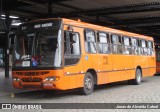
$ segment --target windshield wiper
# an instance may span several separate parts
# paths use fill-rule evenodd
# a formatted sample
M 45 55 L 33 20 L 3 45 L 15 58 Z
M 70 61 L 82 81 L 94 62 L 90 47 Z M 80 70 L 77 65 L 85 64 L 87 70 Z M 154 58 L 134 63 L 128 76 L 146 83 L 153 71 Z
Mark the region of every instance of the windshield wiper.
M 30 59 L 30 56 L 28 55 L 24 55 L 20 58 L 24 60 Z

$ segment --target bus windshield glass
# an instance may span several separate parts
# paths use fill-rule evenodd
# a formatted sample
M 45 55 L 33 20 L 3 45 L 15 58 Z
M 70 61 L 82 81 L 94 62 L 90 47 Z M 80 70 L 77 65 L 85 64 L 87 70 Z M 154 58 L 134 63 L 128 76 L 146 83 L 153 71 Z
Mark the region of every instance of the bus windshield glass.
M 42 23 L 40 24 L 33 24 L 29 26 L 22 26 L 21 29 L 18 30 L 15 41 L 14 56 L 14 60 L 13 67 L 32 67 L 30 68 L 37 67 L 61 67 L 62 62 L 61 39 L 61 32 L 60 27 L 53 27 L 54 24 L 52 23 Z

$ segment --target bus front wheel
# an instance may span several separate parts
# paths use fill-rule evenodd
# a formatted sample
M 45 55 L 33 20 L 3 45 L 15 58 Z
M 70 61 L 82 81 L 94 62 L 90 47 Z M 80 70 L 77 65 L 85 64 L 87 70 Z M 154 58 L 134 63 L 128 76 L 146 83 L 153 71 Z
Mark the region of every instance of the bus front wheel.
M 138 85 L 141 83 L 142 77 L 142 73 L 140 69 L 138 67 L 136 70 L 135 79 L 129 80 L 128 81 L 129 84 Z
M 88 72 L 85 74 L 83 86 L 81 89 L 81 93 L 84 95 L 88 95 L 92 94 L 94 87 L 94 82 L 92 74 L 89 72 Z

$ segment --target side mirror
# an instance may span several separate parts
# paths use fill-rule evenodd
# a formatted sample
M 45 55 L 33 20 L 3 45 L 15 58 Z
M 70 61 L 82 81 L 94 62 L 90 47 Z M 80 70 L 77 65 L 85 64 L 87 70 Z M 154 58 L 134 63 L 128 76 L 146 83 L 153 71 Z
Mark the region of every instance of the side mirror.
M 74 43 L 76 43 L 77 39 L 76 35 L 75 37 L 76 34 L 75 33 L 71 33 L 70 37 L 70 41 Z

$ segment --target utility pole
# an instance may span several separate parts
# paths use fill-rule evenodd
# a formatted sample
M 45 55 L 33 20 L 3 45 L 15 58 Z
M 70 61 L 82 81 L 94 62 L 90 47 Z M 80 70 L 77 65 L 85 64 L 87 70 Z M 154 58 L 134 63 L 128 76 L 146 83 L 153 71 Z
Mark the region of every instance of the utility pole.
M 9 18 L 9 13 L 7 10 L 5 14 L 6 15 L 5 24 L 6 27 L 5 36 L 6 39 L 5 40 L 6 45 L 5 46 L 6 50 L 5 48 L 5 78 L 9 78 L 9 32 L 12 20 Z
M 53 14 L 52 9 L 52 0 L 49 0 L 48 3 L 48 16 L 51 17 L 52 17 L 52 12 Z
M 2 16 L 2 0 L 0 0 L 0 20 Z

